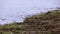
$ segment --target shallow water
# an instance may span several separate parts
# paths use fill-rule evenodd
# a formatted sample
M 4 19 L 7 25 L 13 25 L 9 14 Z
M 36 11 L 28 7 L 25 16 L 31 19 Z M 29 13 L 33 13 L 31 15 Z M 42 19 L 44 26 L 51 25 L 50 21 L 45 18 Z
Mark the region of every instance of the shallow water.
M 40 11 L 46 12 L 46 10 L 48 10 L 52 8 L 53 9 L 57 8 L 55 7 L 60 7 L 60 0 L 0 0 L 0 24 L 2 24 L 11 23 L 15 21 L 18 22 L 22 22 L 27 15 L 31 15 L 34 14 L 42 12 Z

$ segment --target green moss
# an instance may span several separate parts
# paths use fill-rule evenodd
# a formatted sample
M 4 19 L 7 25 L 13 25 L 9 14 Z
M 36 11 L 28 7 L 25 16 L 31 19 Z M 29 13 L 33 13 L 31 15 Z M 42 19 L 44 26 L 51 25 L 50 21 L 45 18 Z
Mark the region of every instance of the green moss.
M 1 32 L 0 33 L 5 34 L 9 34 L 14 33 L 18 34 L 17 33 L 19 34 L 20 32 L 21 30 L 21 32 L 25 31 L 29 32 L 30 31 L 50 31 L 54 29 L 55 31 L 57 29 L 60 28 L 60 23 L 59 25 L 60 21 L 60 11 L 58 10 L 51 10 L 53 11 L 49 11 L 46 13 L 39 14 L 28 17 L 26 17 L 23 23 L 16 23 L 18 22 L 10 24 L 6 24 L 2 26 L 0 26 L 0 31 L 4 31 L 3 33 Z M 49 32 L 49 34 L 55 34 L 53 32 Z M 39 33 L 37 34 L 43 34 L 41 33 L 37 32 Z M 7 30 L 8 32 L 6 32 Z M 8 30 L 9 30 L 10 31 L 8 31 Z M 55 29 L 55 28 L 56 28 L 56 29 Z

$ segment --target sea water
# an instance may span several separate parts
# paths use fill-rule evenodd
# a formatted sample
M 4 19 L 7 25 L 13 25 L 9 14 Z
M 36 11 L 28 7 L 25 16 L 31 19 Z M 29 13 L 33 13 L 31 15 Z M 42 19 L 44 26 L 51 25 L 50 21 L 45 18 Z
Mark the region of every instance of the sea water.
M 28 15 L 32 15 L 42 12 L 46 12 L 48 10 L 52 9 L 56 9 L 56 7 L 60 7 L 60 0 L 0 0 L 0 24 L 8 24 L 14 22 L 23 22 L 24 18 Z

